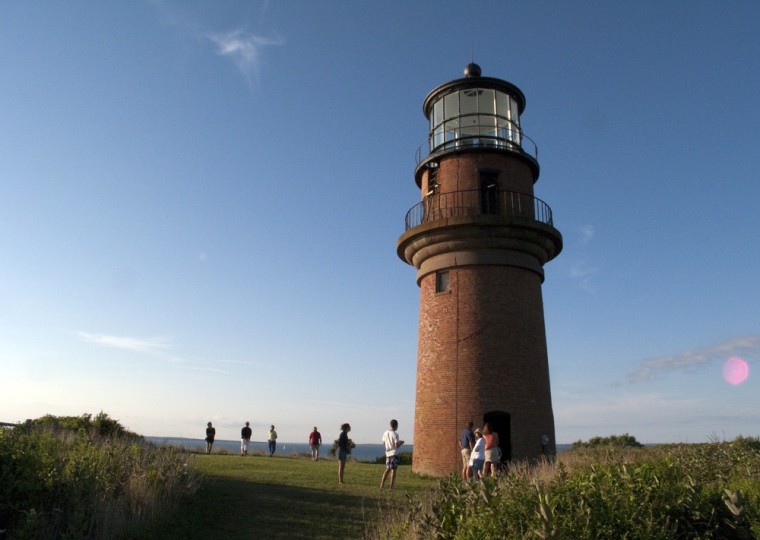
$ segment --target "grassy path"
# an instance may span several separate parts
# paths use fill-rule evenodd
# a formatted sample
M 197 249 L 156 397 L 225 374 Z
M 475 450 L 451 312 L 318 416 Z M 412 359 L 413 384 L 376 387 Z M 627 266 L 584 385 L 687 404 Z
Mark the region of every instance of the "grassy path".
M 412 474 L 410 466 L 399 466 L 395 490 L 379 490 L 379 482 L 384 469 L 383 465 L 353 462 L 346 463 L 345 484 L 337 484 L 337 462 L 333 460 L 312 461 L 307 458 L 247 456 L 213 454 L 194 456 L 195 468 L 206 477 L 203 486 L 178 515 L 171 517 L 148 538 L 158 539 L 241 539 L 262 538 L 315 539 L 360 538 L 379 516 L 381 510 L 388 512 L 406 503 L 406 493 L 417 494 L 433 486 L 434 480 L 420 478 Z

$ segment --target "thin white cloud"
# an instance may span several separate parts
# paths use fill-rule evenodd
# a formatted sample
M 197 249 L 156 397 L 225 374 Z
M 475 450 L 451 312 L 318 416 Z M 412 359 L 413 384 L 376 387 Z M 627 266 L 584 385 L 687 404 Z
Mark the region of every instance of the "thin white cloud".
M 183 34 L 206 45 L 209 41 L 215 45 L 217 54 L 232 60 L 249 83 L 257 79 L 264 55 L 264 50 L 268 47 L 284 44 L 284 40 L 278 37 L 267 37 L 249 32 L 241 28 L 234 30 L 217 32 L 209 28 L 206 20 L 203 16 L 204 9 L 197 10 L 190 8 L 183 2 L 176 3 L 164 0 L 151 0 L 164 23 L 178 29 Z M 263 20 L 269 4 L 265 1 L 260 3 L 260 10 L 259 19 Z
M 653 393 L 638 394 L 622 393 L 614 395 L 591 398 L 586 397 L 576 400 L 557 400 L 554 407 L 558 441 L 568 443 L 574 440 L 607 435 L 628 433 L 635 436 L 639 441 L 648 443 L 669 442 L 694 442 L 707 440 L 716 434 L 732 438 L 739 434 L 751 435 L 746 426 L 756 426 L 760 418 L 760 412 L 753 409 L 737 411 L 733 404 L 716 403 L 714 399 L 701 396 L 685 399 L 677 399 Z
M 219 55 L 231 58 L 242 73 L 249 81 L 258 75 L 263 51 L 266 47 L 279 45 L 283 44 L 282 40 L 255 35 L 239 29 L 223 33 L 210 34 L 206 37 L 215 44 Z
M 80 341 L 101 346 L 128 351 L 160 360 L 183 368 L 188 370 L 213 372 L 223 374 L 229 374 L 229 371 L 215 367 L 201 360 L 194 360 L 190 361 L 171 352 L 170 339 L 161 337 L 149 339 L 88 333 L 79 331 L 77 335 Z M 231 362 L 217 361 L 221 363 L 237 363 Z
M 593 284 L 593 280 L 598 271 L 597 268 L 589 266 L 585 261 L 579 261 L 572 265 L 569 270 L 570 277 L 577 282 L 582 289 L 593 292 L 594 288 Z
M 94 334 L 83 332 L 78 332 L 77 335 L 81 341 L 118 349 L 122 349 L 143 354 L 155 354 L 164 352 L 168 347 L 167 340 L 164 338 L 142 339 L 129 337 Z
M 663 411 L 667 411 L 671 421 L 674 419 L 681 420 L 692 417 L 695 411 L 702 407 L 702 402 L 698 399 L 679 400 L 666 398 L 659 395 L 651 394 L 618 394 L 593 400 L 583 398 L 574 404 L 565 404 L 558 408 L 555 414 L 558 423 L 562 423 L 567 427 L 579 427 L 621 424 L 629 423 L 638 425 L 642 424 L 646 425 L 662 419 Z
M 731 340 L 721 343 L 687 351 L 673 355 L 650 358 L 643 361 L 638 369 L 631 373 L 628 378 L 629 382 L 635 383 L 654 379 L 667 372 L 680 371 L 686 371 L 716 361 L 724 361 L 731 356 L 739 356 L 745 359 L 754 359 L 760 357 L 760 335 L 739 336 Z
M 590 242 L 593 238 L 595 233 L 595 229 L 593 225 L 588 224 L 584 225 L 580 228 L 581 243 L 585 244 Z
M 572 278 L 584 280 L 592 276 L 597 272 L 596 268 L 591 267 L 584 261 L 580 261 L 572 266 L 570 269 L 570 274 Z

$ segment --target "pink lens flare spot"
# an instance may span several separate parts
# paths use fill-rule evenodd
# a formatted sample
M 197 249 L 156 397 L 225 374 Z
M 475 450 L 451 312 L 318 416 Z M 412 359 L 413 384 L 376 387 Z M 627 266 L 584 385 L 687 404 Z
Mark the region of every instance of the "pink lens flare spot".
M 747 362 L 741 358 L 735 356 L 730 358 L 724 363 L 723 370 L 723 378 L 729 383 L 733 385 L 738 385 L 746 381 L 749 375 L 749 366 Z

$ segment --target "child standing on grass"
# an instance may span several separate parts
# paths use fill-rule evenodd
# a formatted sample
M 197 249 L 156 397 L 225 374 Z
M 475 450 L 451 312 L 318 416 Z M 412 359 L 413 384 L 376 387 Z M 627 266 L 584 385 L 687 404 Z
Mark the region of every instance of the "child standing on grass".
M 380 488 L 382 489 L 389 473 L 391 474 L 390 490 L 395 487 L 396 473 L 399 461 L 399 452 L 398 448 L 405 442 L 400 439 L 397 432 L 398 424 L 397 420 L 393 419 L 390 422 L 390 429 L 383 434 L 382 441 L 385 445 L 386 463 L 386 467 L 381 479 Z
M 345 463 L 347 456 L 350 452 L 350 444 L 348 436 L 348 432 L 351 430 L 351 426 L 347 423 L 341 424 L 341 432 L 338 441 L 338 474 L 339 484 L 344 484 L 344 473 Z

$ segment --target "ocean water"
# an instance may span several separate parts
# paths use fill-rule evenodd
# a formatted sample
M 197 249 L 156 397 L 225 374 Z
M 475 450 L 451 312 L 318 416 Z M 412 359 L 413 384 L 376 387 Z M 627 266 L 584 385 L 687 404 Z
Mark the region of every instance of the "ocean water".
M 170 437 L 144 437 L 149 441 L 158 445 L 165 445 L 180 446 L 190 450 L 205 451 L 205 441 L 201 439 Z M 384 456 L 384 446 L 380 444 L 358 444 L 352 451 L 351 458 L 360 461 L 373 462 L 379 457 Z M 278 442 L 275 455 L 279 456 L 310 455 L 310 448 L 308 444 L 302 443 L 290 443 Z M 220 440 L 214 442 L 212 452 L 217 452 L 222 449 L 229 453 L 236 454 L 240 452 L 240 440 Z M 268 454 L 268 443 L 264 441 L 252 441 L 249 445 L 249 454 Z M 320 453 L 320 458 L 334 459 L 328 454 L 332 444 L 323 444 Z M 557 444 L 557 453 L 571 449 L 572 444 Z M 404 452 L 413 452 L 413 445 L 405 445 L 400 449 Z
M 145 437 L 146 440 L 158 445 L 180 446 L 190 450 L 205 451 L 205 441 L 201 439 L 170 437 Z M 351 458 L 360 461 L 374 462 L 379 457 L 384 456 L 384 446 L 380 444 L 357 444 L 356 448 L 352 449 Z M 310 455 L 310 448 L 308 444 L 302 443 L 290 443 L 278 441 L 276 449 L 275 456 Z M 240 454 L 240 440 L 222 440 L 216 439 L 211 452 L 218 452 L 222 449 L 230 454 Z M 264 441 L 250 441 L 248 454 L 268 454 L 268 443 Z M 328 453 L 333 443 L 323 444 L 320 450 L 320 458 L 333 459 Z M 401 449 L 404 453 L 413 451 L 413 445 L 405 445 Z

